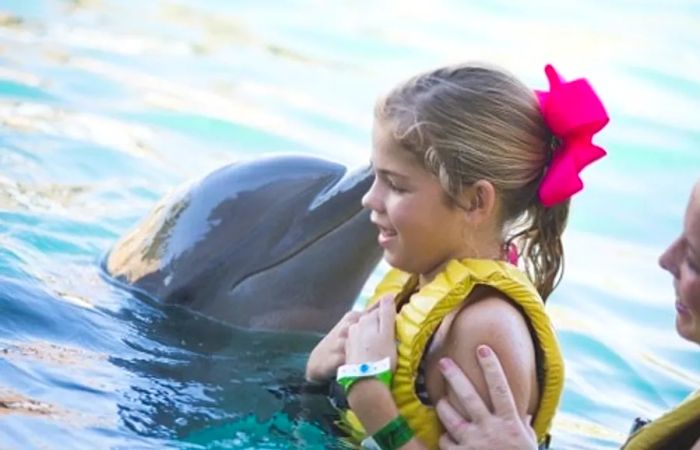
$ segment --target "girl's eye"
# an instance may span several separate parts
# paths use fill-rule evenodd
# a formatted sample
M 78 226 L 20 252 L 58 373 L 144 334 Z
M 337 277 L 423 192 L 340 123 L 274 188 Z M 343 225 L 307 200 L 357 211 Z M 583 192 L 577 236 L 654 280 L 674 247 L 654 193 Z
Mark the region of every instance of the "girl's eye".
M 407 191 L 406 190 L 400 187 L 390 179 L 387 179 L 387 183 L 390 189 L 398 193 L 402 193 Z

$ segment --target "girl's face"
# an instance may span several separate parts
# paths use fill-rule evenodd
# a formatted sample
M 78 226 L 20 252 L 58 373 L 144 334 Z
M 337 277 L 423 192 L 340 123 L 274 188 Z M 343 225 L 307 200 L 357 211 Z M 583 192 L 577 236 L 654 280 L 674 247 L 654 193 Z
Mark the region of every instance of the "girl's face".
M 465 211 L 451 203 L 436 177 L 428 172 L 414 156 L 400 147 L 393 137 L 390 128 L 379 121 L 375 121 L 371 159 L 375 175 L 374 183 L 362 199 L 363 206 L 371 210 L 371 220 L 379 229 L 378 243 L 384 250 L 384 258 L 392 266 L 411 273 L 417 273 L 430 280 L 450 259 L 471 257 L 465 239 Z
M 684 338 L 700 344 L 700 181 L 694 188 L 686 212 L 683 232 L 660 257 L 660 266 L 673 275 L 676 295 L 676 327 L 679 334 Z

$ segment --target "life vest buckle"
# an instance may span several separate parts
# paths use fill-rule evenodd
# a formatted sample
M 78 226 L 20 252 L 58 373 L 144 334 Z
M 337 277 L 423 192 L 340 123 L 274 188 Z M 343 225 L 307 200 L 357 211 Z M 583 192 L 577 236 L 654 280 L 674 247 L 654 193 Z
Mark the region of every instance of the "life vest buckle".
M 629 432 L 630 435 L 635 433 L 643 427 L 652 421 L 649 419 L 644 418 L 640 417 L 636 417 L 638 418 L 635 418 Z

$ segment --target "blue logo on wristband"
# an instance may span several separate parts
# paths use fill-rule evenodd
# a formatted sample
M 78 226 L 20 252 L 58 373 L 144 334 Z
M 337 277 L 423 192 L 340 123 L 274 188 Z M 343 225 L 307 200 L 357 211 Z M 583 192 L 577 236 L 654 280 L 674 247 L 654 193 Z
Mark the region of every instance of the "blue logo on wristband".
M 368 372 L 369 368 L 369 365 L 365 363 L 363 364 L 361 364 L 359 368 L 361 373 L 365 373 Z

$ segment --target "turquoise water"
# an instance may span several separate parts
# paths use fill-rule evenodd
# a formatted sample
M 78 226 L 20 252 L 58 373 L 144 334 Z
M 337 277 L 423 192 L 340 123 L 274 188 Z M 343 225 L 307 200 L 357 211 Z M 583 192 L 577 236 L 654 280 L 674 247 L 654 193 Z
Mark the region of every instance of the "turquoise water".
M 700 384 L 700 352 L 675 335 L 671 279 L 656 267 L 655 258 L 679 231 L 688 193 L 700 170 L 700 8 L 692 1 L 545 2 L 434 1 L 430 6 L 408 1 L 267 2 L 91 0 L 57 1 L 4 0 L 0 5 L 0 445 L 4 449 L 56 448 L 87 449 L 327 448 L 341 445 L 328 431 L 329 412 L 321 397 L 299 393 L 303 364 L 315 338 L 237 331 L 139 299 L 106 283 L 100 276 L 98 262 L 115 240 L 145 215 L 156 200 L 180 183 L 236 160 L 272 153 L 304 152 L 356 166 L 368 160 L 372 105 L 377 95 L 412 73 L 442 64 L 475 59 L 501 63 L 536 88 L 545 88 L 542 66 L 551 61 L 568 77 L 587 75 L 607 104 L 613 123 L 597 138 L 610 155 L 584 172 L 585 191 L 576 197 L 565 241 L 567 260 L 565 280 L 549 302 L 567 362 L 566 390 L 553 432 L 555 449 L 617 448 L 635 415 L 656 416 Z M 381 266 L 368 285 L 380 277 Z

